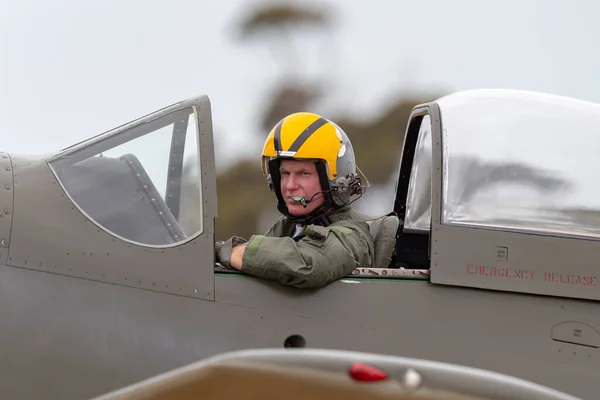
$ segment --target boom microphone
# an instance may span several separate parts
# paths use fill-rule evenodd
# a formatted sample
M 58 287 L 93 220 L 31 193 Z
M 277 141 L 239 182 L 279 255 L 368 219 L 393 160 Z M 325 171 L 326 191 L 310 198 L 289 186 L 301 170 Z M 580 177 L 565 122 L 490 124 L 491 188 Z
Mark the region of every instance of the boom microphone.
M 304 197 L 295 196 L 291 198 L 295 203 L 300 204 L 305 208 L 307 207 L 307 204 L 312 200 L 308 200 Z
M 322 191 L 316 193 L 308 199 L 304 197 L 299 196 L 295 196 L 291 197 L 292 201 L 303 206 L 303 208 L 306 208 L 308 204 L 309 203 L 314 200 L 315 196 L 319 194 L 326 194 L 324 193 L 326 192 Z

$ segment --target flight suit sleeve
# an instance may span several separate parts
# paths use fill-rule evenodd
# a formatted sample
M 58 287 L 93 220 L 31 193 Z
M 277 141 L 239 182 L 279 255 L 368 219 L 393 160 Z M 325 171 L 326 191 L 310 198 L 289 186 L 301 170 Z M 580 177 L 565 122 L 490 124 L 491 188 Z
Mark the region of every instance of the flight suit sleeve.
M 234 269 L 229 264 L 229 262 L 233 247 L 248 242 L 243 237 L 233 236 L 226 241 L 221 241 L 215 242 L 215 261 L 226 269 Z M 280 218 L 272 225 L 264 235 L 265 236 L 281 236 L 283 232 L 283 218 Z
M 357 221 L 339 221 L 327 227 L 311 225 L 306 228 L 304 237 L 296 243 L 291 237 L 271 237 L 264 235 L 255 235 L 250 238 L 243 256 L 241 271 L 259 277 L 277 281 L 283 284 L 303 288 L 318 288 L 349 274 L 358 267 L 370 267 L 373 259 L 373 242 L 366 223 Z

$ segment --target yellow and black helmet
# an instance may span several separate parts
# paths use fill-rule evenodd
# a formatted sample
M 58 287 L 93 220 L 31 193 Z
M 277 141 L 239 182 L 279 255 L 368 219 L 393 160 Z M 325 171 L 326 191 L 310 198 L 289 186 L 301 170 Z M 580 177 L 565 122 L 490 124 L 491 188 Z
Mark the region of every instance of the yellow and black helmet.
M 333 122 L 314 113 L 298 112 L 287 116 L 277 123 L 267 137 L 263 147 L 261 163 L 263 173 L 271 190 L 277 194 L 280 211 L 287 215 L 287 209 L 280 190 L 279 179 L 279 159 L 315 160 L 317 168 L 326 200 L 327 206 L 338 207 L 352 203 L 354 195 L 361 196 L 365 189 L 357 172 L 353 148 L 349 139 L 344 131 Z

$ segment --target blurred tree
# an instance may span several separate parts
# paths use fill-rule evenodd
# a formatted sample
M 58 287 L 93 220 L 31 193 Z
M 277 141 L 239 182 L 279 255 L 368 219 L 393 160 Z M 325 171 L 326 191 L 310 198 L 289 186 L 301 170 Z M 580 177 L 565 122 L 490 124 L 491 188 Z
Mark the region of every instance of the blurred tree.
M 268 132 L 277 122 L 290 113 L 305 110 L 321 96 L 322 83 L 313 83 L 307 82 L 305 65 L 303 65 L 304 58 L 294 40 L 295 34 L 304 34 L 316 30 L 325 33 L 331 29 L 333 24 L 332 14 L 328 6 L 322 3 L 310 5 L 304 0 L 297 3 L 288 1 L 268 2 L 252 8 L 242 18 L 237 32 L 240 39 L 245 41 L 259 39 L 261 43 L 268 43 L 274 55 L 281 63 L 281 75 L 265 98 L 271 99 L 265 107 L 266 109 L 261 121 L 261 128 Z
M 274 54 L 281 62 L 283 77 L 288 79 L 298 71 L 302 71 L 301 63 L 302 59 L 294 44 L 294 32 L 305 32 L 309 29 L 321 29 L 325 30 L 331 27 L 332 17 L 325 5 L 309 6 L 305 0 L 297 4 L 288 1 L 265 3 L 259 6 L 251 8 L 241 21 L 237 32 L 239 38 L 243 40 L 258 39 L 263 43 L 269 40 L 270 47 Z

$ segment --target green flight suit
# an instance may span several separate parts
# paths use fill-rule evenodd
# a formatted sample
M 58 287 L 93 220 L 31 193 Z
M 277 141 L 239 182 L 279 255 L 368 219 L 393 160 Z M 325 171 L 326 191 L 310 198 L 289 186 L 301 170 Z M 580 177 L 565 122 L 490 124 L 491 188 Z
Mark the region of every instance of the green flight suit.
M 286 217 L 279 218 L 264 235 L 253 235 L 247 242 L 247 246 L 243 256 L 241 272 L 300 288 L 318 288 L 350 274 L 356 267 L 371 267 L 374 259 L 374 243 L 367 223 L 349 207 L 344 207 L 329 214 L 322 219 L 324 227 L 317 224 L 308 225 L 297 242 L 292 238 L 296 225 L 293 221 Z M 244 242 L 242 238 L 237 238 L 236 243 Z

